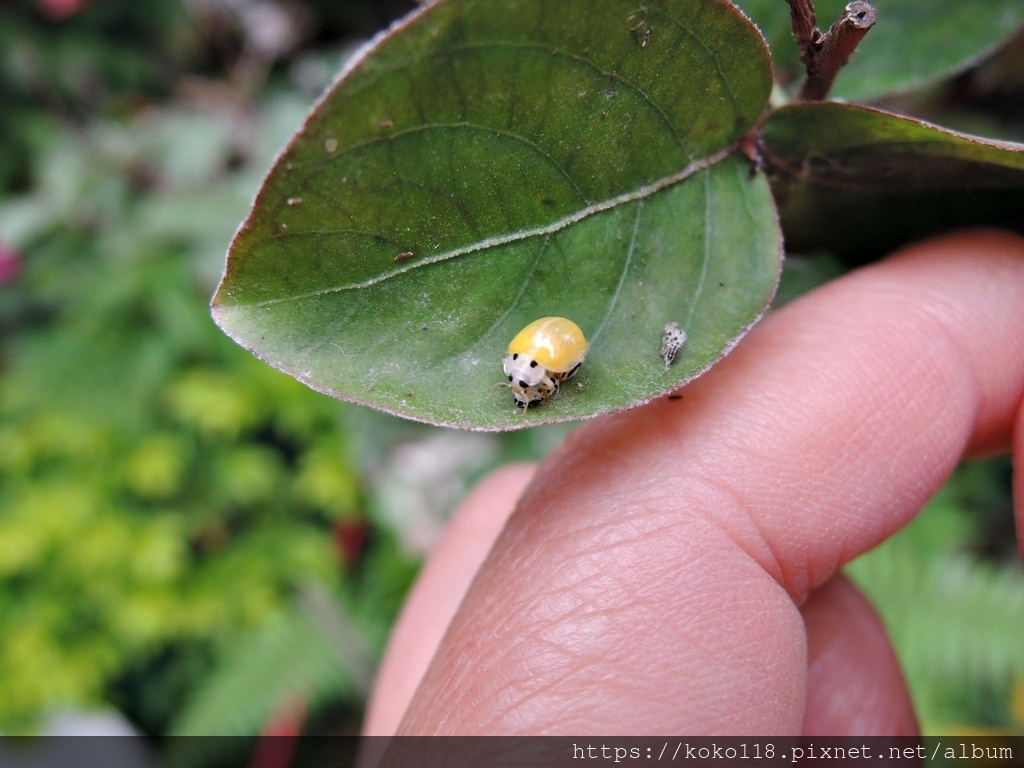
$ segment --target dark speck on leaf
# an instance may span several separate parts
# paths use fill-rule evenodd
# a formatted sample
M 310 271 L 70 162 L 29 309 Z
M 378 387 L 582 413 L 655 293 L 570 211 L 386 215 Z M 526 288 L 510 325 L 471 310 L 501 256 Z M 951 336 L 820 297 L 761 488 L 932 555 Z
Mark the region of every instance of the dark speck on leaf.
M 414 253 L 410 251 L 399 253 L 399 254 L 395 256 L 394 261 L 399 262 L 413 257 Z
M 545 198 L 541 200 L 542 204 L 546 206 L 554 206 L 556 202 L 553 198 Z
M 636 20 L 635 24 L 629 28 L 629 32 L 633 39 L 641 48 L 645 48 L 649 43 L 653 33 L 653 29 L 647 24 L 646 20 L 638 13 L 632 16 L 631 21 Z

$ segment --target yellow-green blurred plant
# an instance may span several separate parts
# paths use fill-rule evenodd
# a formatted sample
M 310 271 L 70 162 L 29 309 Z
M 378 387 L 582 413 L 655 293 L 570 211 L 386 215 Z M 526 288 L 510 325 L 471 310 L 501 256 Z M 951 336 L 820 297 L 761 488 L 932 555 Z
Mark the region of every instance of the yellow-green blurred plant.
M 936 735 L 984 732 L 1014 734 L 1024 727 L 1020 702 L 1020 681 L 1024 679 L 1024 582 L 1013 535 L 1008 460 L 1001 459 L 964 465 L 914 522 L 884 544 L 853 562 L 848 570 L 875 603 L 891 634 L 925 732 Z
M 362 576 L 331 538 L 339 524 L 373 526 L 366 517 L 360 472 L 347 442 L 346 409 L 265 366 L 224 338 L 208 319 L 207 302 L 218 262 L 252 187 L 249 168 L 258 173 L 277 140 L 272 125 L 293 121 L 297 107 L 284 99 L 270 104 L 248 130 L 263 142 L 241 142 L 234 119 L 187 110 L 147 112 L 125 125 L 99 122 L 81 131 L 47 124 L 46 151 L 36 158 L 30 192 L 0 204 L 0 237 L 22 260 L 16 279 L 0 287 L 0 690 L 0 732 L 31 732 L 46 711 L 62 706 L 91 707 L 114 701 L 150 731 L 164 731 L 207 678 L 294 614 L 297 585 L 313 583 L 334 596 L 370 648 L 378 648 L 412 570 L 384 530 L 371 530 L 370 549 L 388 561 L 395 594 L 389 601 L 367 602 L 352 584 Z M 342 660 L 335 662 L 336 681 L 320 699 L 359 695 Z M 278 703 L 251 700 L 250 729 Z M 264 668 L 253 680 L 273 681 L 280 670 Z M 199 158 L 195 167 L 181 167 L 181 158 Z

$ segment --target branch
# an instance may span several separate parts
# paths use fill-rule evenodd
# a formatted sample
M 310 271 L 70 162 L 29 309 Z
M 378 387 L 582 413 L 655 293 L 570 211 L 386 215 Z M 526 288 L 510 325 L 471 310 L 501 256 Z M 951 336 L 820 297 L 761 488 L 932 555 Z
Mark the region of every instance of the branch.
M 807 71 L 811 70 L 820 45 L 821 33 L 816 24 L 815 12 L 811 0 L 787 0 L 791 10 L 791 23 L 793 34 L 799 49 L 801 59 Z
M 838 72 L 847 62 L 860 41 L 876 21 L 876 9 L 866 0 L 855 0 L 847 5 L 842 16 L 823 35 L 815 25 L 814 10 L 810 0 L 786 0 L 790 4 L 793 33 L 798 45 L 807 76 L 800 92 L 800 99 L 813 101 L 825 99 Z

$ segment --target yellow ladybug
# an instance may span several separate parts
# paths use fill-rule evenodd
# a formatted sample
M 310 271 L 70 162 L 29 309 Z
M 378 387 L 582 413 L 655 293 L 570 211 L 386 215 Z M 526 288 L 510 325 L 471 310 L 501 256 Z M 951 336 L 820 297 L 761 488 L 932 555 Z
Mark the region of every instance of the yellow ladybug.
M 572 321 L 563 317 L 545 317 L 534 321 L 521 330 L 510 343 L 502 365 L 510 383 L 517 406 L 523 408 L 541 404 L 557 392 L 560 382 L 574 375 L 582 364 L 588 350 L 588 343 L 581 329 Z

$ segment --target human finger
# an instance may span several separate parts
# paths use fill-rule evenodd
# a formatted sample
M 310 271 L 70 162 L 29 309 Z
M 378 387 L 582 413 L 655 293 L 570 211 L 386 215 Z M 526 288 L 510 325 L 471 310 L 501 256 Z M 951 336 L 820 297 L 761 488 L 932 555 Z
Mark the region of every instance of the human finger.
M 482 562 L 535 470 L 535 465 L 523 463 L 503 467 L 479 482 L 453 513 L 439 542 L 430 555 L 408 596 L 394 628 L 376 677 L 363 726 L 363 734 L 371 736 L 393 735 L 424 672 L 457 608 Z
M 1016 515 L 1016 529 L 1018 533 L 1018 543 L 1022 558 L 1024 558 L 1024 402 L 1022 402 L 1017 414 L 1013 439 L 1013 461 L 1015 469 L 1014 478 L 1014 503 Z
M 812 736 L 916 736 L 919 729 L 907 687 L 884 625 L 868 601 L 844 575 L 838 574 L 814 591 L 801 608 L 807 633 L 808 665 L 806 704 L 802 733 Z
M 408 733 L 797 733 L 803 724 L 807 666 L 804 626 L 797 607 L 846 562 L 903 526 L 943 482 L 961 455 L 1007 447 L 1024 386 L 1024 247 L 1020 239 L 992 232 L 970 232 L 935 240 L 843 278 L 778 311 L 753 331 L 729 358 L 673 399 L 590 422 L 580 428 L 543 464 L 481 570 L 413 699 L 401 729 Z

